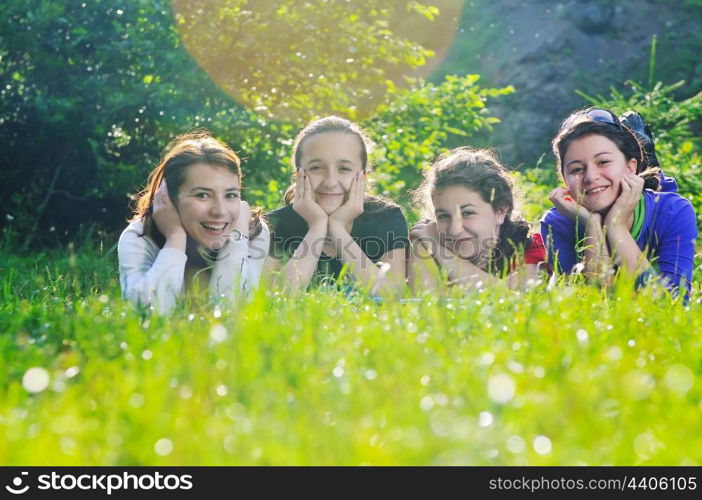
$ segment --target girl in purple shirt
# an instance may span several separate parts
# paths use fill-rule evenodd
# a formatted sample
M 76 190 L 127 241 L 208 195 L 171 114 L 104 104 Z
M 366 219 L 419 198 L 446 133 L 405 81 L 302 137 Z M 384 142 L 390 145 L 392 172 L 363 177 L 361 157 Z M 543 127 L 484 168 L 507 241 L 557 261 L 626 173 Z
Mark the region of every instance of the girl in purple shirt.
M 547 248 L 550 262 L 555 270 L 570 274 L 576 264 L 581 263 L 584 274 L 589 278 L 607 283 L 612 279 L 615 269 L 619 268 L 636 275 L 638 284 L 659 276 L 671 290 L 682 289 L 686 297 L 690 286 L 697 233 L 695 212 L 688 200 L 675 193 L 660 191 L 661 169 L 647 167 L 640 145 L 634 134 L 609 111 L 594 107 L 573 113 L 565 120 L 553 142 L 553 150 L 558 160 L 558 167 L 565 185 L 552 190 L 550 198 L 554 206 L 541 219 L 541 232 Z

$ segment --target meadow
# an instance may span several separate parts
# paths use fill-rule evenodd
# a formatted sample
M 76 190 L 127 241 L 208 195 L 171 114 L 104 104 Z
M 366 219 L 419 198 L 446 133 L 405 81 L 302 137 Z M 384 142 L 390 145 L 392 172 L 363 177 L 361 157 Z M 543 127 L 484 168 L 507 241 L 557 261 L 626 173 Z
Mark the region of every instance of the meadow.
M 410 224 L 417 220 L 408 196 L 435 155 L 459 145 L 506 147 L 498 114 L 513 127 L 519 113 L 524 121 L 517 139 L 527 142 L 540 126 L 540 158 L 513 157 L 509 162 L 526 203 L 518 208 L 533 223 L 551 206 L 547 196 L 559 182 L 547 144 L 558 127 L 515 107 L 512 97 L 532 91 L 479 77 L 481 45 L 491 46 L 505 19 L 463 37 L 452 67 L 435 73 L 431 58 L 451 41 L 437 34 L 453 34 L 451 1 L 440 2 L 442 11 L 423 2 L 315 2 L 269 1 L 260 9 L 242 9 L 243 0 L 201 2 L 221 9 L 213 16 L 189 16 L 189 2 L 142 2 L 125 9 L 108 2 L 77 3 L 8 1 L 0 13 L 0 74 L 6 84 L 0 94 L 2 179 L 0 201 L 0 465 L 702 465 L 702 260 L 697 259 L 690 300 L 685 304 L 651 287 L 637 293 L 625 279 L 608 291 L 581 282 L 540 282 L 524 293 L 489 287 L 469 293 L 389 302 L 323 288 L 296 295 L 281 293 L 264 283 L 248 301 L 235 306 L 190 300 L 166 317 L 133 308 L 120 297 L 115 244 L 135 196 L 164 146 L 176 135 L 202 125 L 242 154 L 246 201 L 270 211 L 277 206 L 289 182 L 292 137 L 310 119 L 330 113 L 352 118 L 365 127 L 378 146 L 373 156 L 375 191 L 401 203 Z M 674 48 L 689 28 L 666 21 L 676 28 L 660 38 L 667 49 L 660 74 L 671 81 L 660 82 L 656 73 L 657 35 L 652 32 L 649 63 L 623 80 L 582 58 L 578 106 L 595 105 L 620 113 L 637 109 L 651 126 L 661 164 L 695 208 L 702 228 L 702 97 L 695 45 Z M 249 56 L 207 70 L 201 54 L 236 54 L 232 42 Z M 569 58 L 556 37 L 542 36 L 548 66 L 553 54 Z M 604 48 L 632 33 L 607 30 L 591 38 Z M 702 5 L 696 0 L 674 9 L 682 20 L 697 19 Z M 461 17 L 468 34 L 489 10 L 467 9 Z M 240 28 L 256 25 L 258 40 L 239 36 Z M 188 44 L 199 40 L 206 52 Z
M 249 302 L 232 308 L 192 302 L 181 305 L 171 318 L 136 310 L 120 298 L 114 250 L 87 244 L 26 256 L 2 252 L 0 264 L 0 463 L 7 465 L 446 465 L 702 465 L 702 337 L 702 294 L 696 288 L 687 306 L 652 289 L 635 293 L 627 282 L 608 292 L 583 284 L 543 283 L 524 293 L 485 288 L 467 295 L 389 303 L 323 289 L 292 297 L 262 286 Z

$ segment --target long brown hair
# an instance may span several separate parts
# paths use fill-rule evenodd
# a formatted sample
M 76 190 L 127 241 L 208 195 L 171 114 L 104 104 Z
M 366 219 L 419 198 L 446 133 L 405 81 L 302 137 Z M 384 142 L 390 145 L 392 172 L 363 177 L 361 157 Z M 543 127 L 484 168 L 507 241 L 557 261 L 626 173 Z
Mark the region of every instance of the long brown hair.
M 149 175 L 146 186 L 136 197 L 136 204 L 131 222 L 140 220 L 144 222 L 144 234 L 150 236 L 161 247 L 165 242 L 165 238 L 157 229 L 151 218 L 154 197 L 163 180 L 167 182 L 168 194 L 171 200 L 177 200 L 179 190 L 186 178 L 187 170 L 191 165 L 202 163 L 207 165 L 224 167 L 236 175 L 242 180 L 242 175 L 239 158 L 233 150 L 212 136 L 209 131 L 202 129 L 180 135 L 172 140 L 164 149 L 160 162 Z M 250 234 L 251 239 L 261 232 L 261 210 L 252 211 L 252 219 L 250 223 Z
M 496 247 L 492 251 L 489 270 L 496 274 L 500 274 L 508 269 L 518 249 L 525 246 L 529 237 L 530 224 L 514 211 L 515 206 L 514 183 L 507 170 L 490 150 L 461 147 L 448 152 L 438 157 L 425 174 L 424 179 L 420 186 L 414 193 L 415 204 L 428 216 L 433 217 L 433 196 L 451 186 L 463 186 L 479 194 L 483 201 L 490 204 L 495 212 L 505 210 L 505 221 L 501 224 Z

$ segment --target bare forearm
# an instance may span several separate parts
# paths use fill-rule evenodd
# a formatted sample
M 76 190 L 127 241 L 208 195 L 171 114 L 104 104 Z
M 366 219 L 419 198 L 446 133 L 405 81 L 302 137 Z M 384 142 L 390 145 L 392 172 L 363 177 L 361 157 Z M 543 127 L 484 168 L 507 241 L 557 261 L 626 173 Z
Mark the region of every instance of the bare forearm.
M 297 290 L 304 288 L 308 285 L 317 268 L 326 233 L 326 228 L 322 227 L 309 228 L 307 233 L 291 257 L 279 273 L 279 280 L 282 286 Z
M 455 281 L 458 286 L 465 287 L 474 287 L 481 282 L 484 284 L 500 284 L 501 280 L 495 276 L 483 270 L 477 266 L 469 262 L 465 262 L 460 268 L 462 272 L 456 273 L 456 277 Z M 458 260 L 455 256 L 453 259 Z
M 610 226 L 608 229 L 607 238 L 617 263 L 629 272 L 637 275 L 646 269 L 650 267 L 650 263 L 642 252 L 633 238 L 628 228 L 619 226 Z
M 447 271 L 451 283 L 464 288 L 474 288 L 479 282 L 485 284 L 496 284 L 501 283 L 501 280 L 495 276 L 485 271 L 471 262 L 460 258 L 451 253 L 445 249 L 440 249 L 434 254 L 438 264 Z
M 506 277 L 506 283 L 510 289 L 515 290 L 527 288 L 531 280 L 536 280 L 538 277 L 538 266 L 535 264 L 525 264 L 520 266 Z
M 166 237 L 166 240 L 163 248 L 171 248 L 179 250 L 185 253 L 187 244 L 187 236 L 185 231 L 174 231 Z
M 381 269 L 367 256 L 356 242 L 350 235 L 347 229 L 343 226 L 330 224 L 329 229 L 329 234 L 332 238 L 336 247 L 339 260 L 348 265 L 350 272 L 360 286 L 376 292 L 382 295 L 393 295 L 400 291 L 404 283 L 405 269 Z
M 606 277 L 611 266 L 606 241 L 599 217 L 592 216 L 586 224 L 586 231 L 584 243 L 584 275 L 589 278 L 599 280 Z
M 440 272 L 430 252 L 420 243 L 415 243 L 412 248 L 408 265 L 408 280 L 410 288 L 414 294 L 419 294 L 424 291 L 437 291 L 440 278 Z

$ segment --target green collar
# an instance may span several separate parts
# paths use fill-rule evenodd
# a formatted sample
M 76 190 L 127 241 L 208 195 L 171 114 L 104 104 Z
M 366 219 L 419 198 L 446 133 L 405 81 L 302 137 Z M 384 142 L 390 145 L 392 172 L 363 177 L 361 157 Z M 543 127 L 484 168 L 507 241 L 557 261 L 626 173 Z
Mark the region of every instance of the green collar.
M 641 196 L 635 208 L 634 213 L 634 219 L 631 230 L 631 235 L 635 241 L 639 239 L 643 225 L 645 217 L 646 209 L 645 204 L 645 200 L 644 196 Z
M 646 211 L 645 200 L 644 196 L 641 196 L 634 210 L 634 220 L 630 232 L 634 240 L 637 241 L 641 233 L 643 226 Z M 580 247 L 580 243 L 576 245 L 576 250 L 579 260 L 582 259 L 584 248 Z

